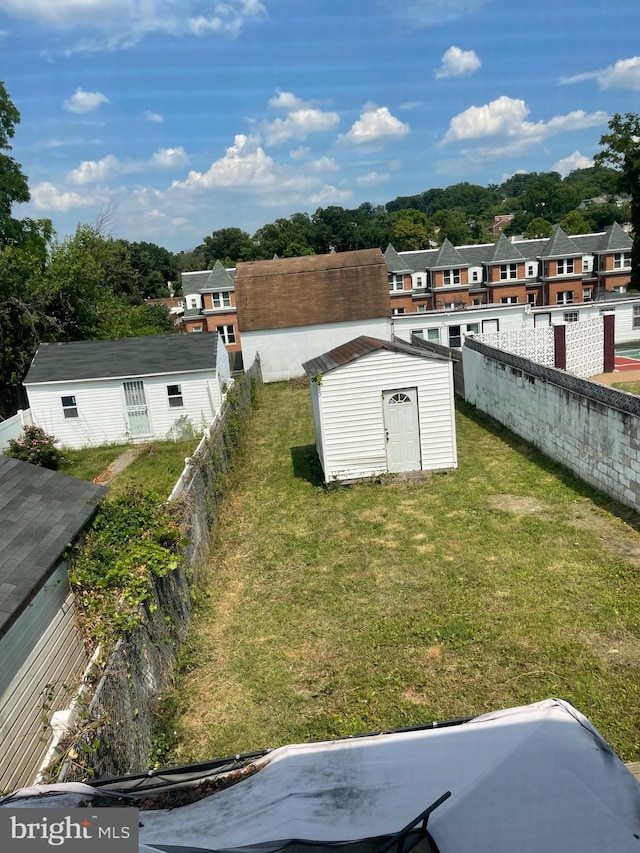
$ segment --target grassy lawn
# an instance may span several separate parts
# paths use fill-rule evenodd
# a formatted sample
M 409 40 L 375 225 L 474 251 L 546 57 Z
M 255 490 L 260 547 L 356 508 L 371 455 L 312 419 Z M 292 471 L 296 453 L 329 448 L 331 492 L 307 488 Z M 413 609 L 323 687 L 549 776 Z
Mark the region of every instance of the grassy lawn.
M 156 441 L 138 446 L 139 452 L 135 459 L 109 483 L 109 496 L 114 497 L 121 494 L 131 485 L 149 489 L 155 492 L 162 498 L 167 498 L 171 492 L 184 467 L 186 457 L 193 453 L 201 438 L 179 441 Z M 135 446 L 128 444 L 78 450 L 65 450 L 63 463 L 60 467 L 60 471 L 83 479 L 92 480 L 107 469 L 110 464 L 119 456 Z
M 640 395 L 640 381 L 632 381 L 628 382 L 618 382 L 612 383 L 612 387 L 622 390 L 635 395 Z
M 181 657 L 173 693 L 167 697 L 162 725 L 182 735 L 167 761 L 186 762 L 312 739 L 319 739 L 469 715 L 557 696 L 569 699 L 594 722 L 626 761 L 640 758 L 640 538 L 631 512 L 623 522 L 613 506 L 519 440 L 461 406 L 457 417 L 459 470 L 418 482 L 369 483 L 326 489 L 319 486 L 307 384 L 294 382 L 266 386 L 249 422 L 249 431 L 224 508 L 190 640 Z

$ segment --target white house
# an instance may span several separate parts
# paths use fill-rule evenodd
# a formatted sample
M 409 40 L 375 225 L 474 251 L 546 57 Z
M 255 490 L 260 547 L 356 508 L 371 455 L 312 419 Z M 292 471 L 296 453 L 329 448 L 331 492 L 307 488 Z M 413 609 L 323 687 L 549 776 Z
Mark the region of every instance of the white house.
M 33 422 L 55 436 L 62 445 L 74 448 L 111 443 L 137 442 L 181 434 L 192 428 L 197 431 L 210 424 L 221 406 L 226 385 L 230 380 L 229 359 L 222 340 L 216 332 L 199 335 L 166 335 L 114 340 L 41 344 L 24 381 L 28 396 Z
M 244 364 L 252 364 L 256 355 L 260 354 L 262 374 L 265 382 L 277 381 L 305 375 L 301 364 L 321 352 L 344 343 L 361 334 L 391 339 L 391 327 L 386 263 L 379 248 L 238 264 L 235 279 L 238 325 L 241 335 Z
M 446 471 L 457 467 L 452 363 L 447 359 L 398 341 L 392 342 L 361 336 L 303 364 L 310 383 L 317 450 L 324 473 L 325 483 L 333 480 L 348 481 L 380 474 L 423 470 Z

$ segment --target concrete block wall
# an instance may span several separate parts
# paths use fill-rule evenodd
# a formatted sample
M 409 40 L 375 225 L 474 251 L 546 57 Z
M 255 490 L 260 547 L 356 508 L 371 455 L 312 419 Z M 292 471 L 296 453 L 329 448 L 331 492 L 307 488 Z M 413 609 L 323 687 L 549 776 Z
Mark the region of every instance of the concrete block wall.
M 467 340 L 462 352 L 466 400 L 502 423 L 511 430 L 536 446 L 546 455 L 565 466 L 588 484 L 635 510 L 640 512 L 640 398 L 533 362 L 474 340 Z

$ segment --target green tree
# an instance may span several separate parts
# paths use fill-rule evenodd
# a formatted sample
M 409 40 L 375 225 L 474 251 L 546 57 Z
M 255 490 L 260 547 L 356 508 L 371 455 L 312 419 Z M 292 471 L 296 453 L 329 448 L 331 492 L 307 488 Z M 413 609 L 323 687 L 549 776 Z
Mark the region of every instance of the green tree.
M 203 251 L 206 268 L 212 268 L 218 259 L 227 267 L 235 266 L 240 261 L 247 261 L 253 259 L 254 249 L 250 234 L 235 226 L 214 231 L 211 235 L 204 238 Z
M 631 195 L 630 212 L 630 220 L 634 235 L 632 251 L 631 289 L 640 289 L 640 124 L 640 116 L 635 113 L 626 113 L 622 115 L 616 112 L 608 124 L 610 132 L 602 136 L 600 140 L 601 151 L 594 156 L 595 165 L 607 165 L 619 170 L 619 188 Z
M 282 258 L 313 254 L 313 249 L 310 244 L 312 227 L 311 222 L 307 214 L 297 213 L 288 218 L 280 218 L 271 223 L 262 226 L 253 236 L 252 240 L 254 244 L 256 258 L 267 260 L 272 258 L 276 255 Z
M 434 236 L 434 226 L 425 213 L 414 209 L 401 209 L 390 214 L 391 226 L 391 242 L 397 251 L 408 251 L 428 248 L 430 242 Z
M 553 232 L 553 225 L 547 220 L 540 217 L 536 217 L 530 221 L 523 233 L 523 237 L 526 239 L 533 239 L 550 237 Z
M 12 150 L 10 142 L 14 137 L 16 125 L 20 123 L 20 113 L 13 103 L 2 81 L 0 81 L 0 246 L 23 241 L 24 223 L 13 218 L 13 204 L 29 201 L 30 195 L 27 179 L 23 173 L 20 164 L 8 153 Z
M 560 225 L 567 235 L 572 235 L 589 233 L 591 230 L 589 222 L 585 218 L 579 210 L 572 210 L 560 220 Z
M 447 238 L 454 246 L 470 244 L 473 239 L 472 227 L 467 220 L 463 210 L 455 209 L 449 210 L 445 208 L 436 212 L 432 218 L 434 225 L 437 226 L 436 238 L 440 244 Z

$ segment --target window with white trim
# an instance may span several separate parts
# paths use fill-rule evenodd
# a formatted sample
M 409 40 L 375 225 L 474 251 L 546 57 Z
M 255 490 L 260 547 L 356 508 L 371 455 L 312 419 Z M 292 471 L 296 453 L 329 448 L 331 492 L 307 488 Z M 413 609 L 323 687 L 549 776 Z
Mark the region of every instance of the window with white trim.
M 588 302 L 592 301 L 592 288 L 584 288 L 583 291 L 583 300 L 584 302 Z
M 231 307 L 231 302 L 230 293 L 225 291 L 219 292 L 212 292 L 212 303 L 214 308 L 226 308 Z
M 582 261 L 582 271 L 587 272 L 591 271 L 592 267 L 593 257 L 591 256 L 583 256 Z
M 579 311 L 572 311 L 568 312 L 563 312 L 563 319 L 565 323 L 569 323 L 578 322 L 579 318 Z
M 405 308 L 401 307 L 397 308 L 393 308 L 392 313 L 394 315 L 401 315 L 405 313 Z
M 526 276 L 530 278 L 535 276 L 535 265 L 532 263 L 530 263 L 526 265 Z
M 427 306 L 423 304 L 418 304 L 417 307 L 417 311 L 418 313 L 422 313 L 426 312 L 426 310 Z
M 443 282 L 444 286 L 452 286 L 459 285 L 461 281 L 460 269 L 449 269 L 443 271 Z
M 519 300 L 517 296 L 505 296 L 500 299 L 501 304 L 517 304 Z
M 473 271 L 472 269 L 472 282 L 479 282 L 480 280 L 480 273 L 479 271 L 474 269 Z
M 195 325 L 191 328 L 191 332 L 194 333 L 201 333 L 203 332 L 203 328 L 201 324 L 197 325 Z
M 389 291 L 404 291 L 404 274 L 391 274 L 389 277 Z
M 632 325 L 632 329 L 636 330 L 640 328 L 640 305 L 633 305 Z
M 500 267 L 500 279 L 503 280 L 516 279 L 518 275 L 517 263 L 512 263 L 508 264 L 502 264 Z
M 225 345 L 235 344 L 236 338 L 235 329 L 233 325 L 223 325 L 216 328 L 221 337 Z
M 411 335 L 412 337 L 416 337 L 420 339 L 423 339 L 424 335 L 423 336 L 423 332 L 422 328 L 417 330 L 413 330 L 411 331 Z
M 573 274 L 575 265 L 575 258 L 569 258 L 567 259 L 561 259 L 557 261 L 556 270 L 557 275 L 564 275 Z
M 466 327 L 466 330 L 468 334 L 478 334 L 479 330 L 479 323 L 468 323 Z
M 418 288 L 423 288 L 423 277 L 424 276 L 420 275 L 415 277 L 415 286 Z
M 167 395 L 170 408 L 183 407 L 183 401 L 181 385 L 177 384 L 175 385 L 167 385 Z
M 527 304 L 531 306 L 535 306 L 537 303 L 537 297 L 536 293 L 528 293 L 527 296 Z
M 574 291 L 561 291 L 556 294 L 556 305 L 573 304 L 574 302 Z
M 78 417 L 78 410 L 75 395 L 61 396 L 61 399 L 63 414 L 65 419 Z
M 621 252 L 614 254 L 614 261 L 613 268 L 616 269 L 627 268 L 631 266 L 631 252 Z
M 427 336 L 427 340 L 433 342 L 440 343 L 440 328 L 426 328 Z
M 191 295 L 187 297 L 187 309 L 196 309 L 200 307 L 200 297 L 197 295 Z

